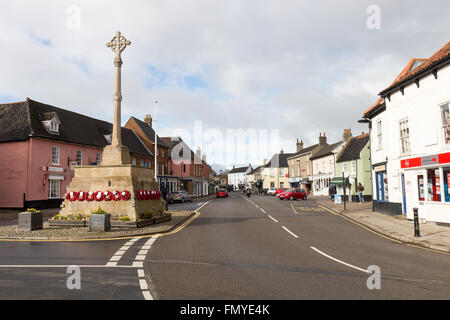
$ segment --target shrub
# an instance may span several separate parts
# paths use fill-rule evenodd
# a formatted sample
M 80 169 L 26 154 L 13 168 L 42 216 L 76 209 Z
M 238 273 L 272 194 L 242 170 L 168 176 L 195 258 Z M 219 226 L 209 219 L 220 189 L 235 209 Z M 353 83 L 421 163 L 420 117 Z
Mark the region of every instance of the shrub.
M 123 216 L 118 219 L 121 221 L 130 221 L 130 218 L 127 216 Z
M 97 210 L 92 212 L 92 213 L 97 214 L 107 214 L 107 212 L 100 207 L 97 209 Z
M 28 207 L 27 212 L 35 213 L 39 213 L 40 211 L 34 208 L 29 208 Z

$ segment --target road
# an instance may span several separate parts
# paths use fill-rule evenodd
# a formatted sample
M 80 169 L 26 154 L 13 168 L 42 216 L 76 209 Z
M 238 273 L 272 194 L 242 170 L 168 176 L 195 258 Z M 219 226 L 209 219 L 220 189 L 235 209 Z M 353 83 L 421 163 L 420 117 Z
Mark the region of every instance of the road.
M 274 197 L 258 196 L 246 197 L 241 193 L 230 193 L 230 198 L 184 204 L 172 206 L 199 208 L 200 215 L 184 228 L 173 234 L 156 238 L 142 238 L 108 241 L 78 242 L 0 242 L 0 299 L 253 299 L 448 299 L 450 295 L 450 255 L 405 245 L 373 233 L 341 217 L 327 211 L 311 200 L 281 201 Z M 81 266 L 81 289 L 68 289 L 66 283 L 70 274 L 66 273 L 68 265 Z M 366 272 L 369 266 L 377 266 L 381 272 L 380 289 L 368 289 L 366 280 L 373 275 Z

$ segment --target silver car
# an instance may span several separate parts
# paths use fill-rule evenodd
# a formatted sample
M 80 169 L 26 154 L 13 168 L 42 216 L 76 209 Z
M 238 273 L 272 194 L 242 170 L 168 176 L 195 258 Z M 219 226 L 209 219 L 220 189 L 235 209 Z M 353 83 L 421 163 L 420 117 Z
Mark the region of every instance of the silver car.
M 190 194 L 187 192 L 183 190 L 175 192 L 173 192 L 168 195 L 167 198 L 168 203 L 180 202 L 183 203 L 187 201 L 190 202 L 192 202 L 192 198 Z
M 278 188 L 272 187 L 271 187 L 267 190 L 266 195 L 269 195 L 274 196 L 277 189 Z

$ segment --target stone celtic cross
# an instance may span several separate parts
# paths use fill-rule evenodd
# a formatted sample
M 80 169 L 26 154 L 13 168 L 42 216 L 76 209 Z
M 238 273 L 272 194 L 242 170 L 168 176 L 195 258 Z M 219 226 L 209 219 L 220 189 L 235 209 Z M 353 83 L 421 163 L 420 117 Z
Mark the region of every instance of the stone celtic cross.
M 116 36 L 109 42 L 106 45 L 112 49 L 116 54 L 116 56 L 120 57 L 120 53 L 126 48 L 126 46 L 131 44 L 131 42 L 124 37 L 120 32 L 121 31 L 117 31 Z

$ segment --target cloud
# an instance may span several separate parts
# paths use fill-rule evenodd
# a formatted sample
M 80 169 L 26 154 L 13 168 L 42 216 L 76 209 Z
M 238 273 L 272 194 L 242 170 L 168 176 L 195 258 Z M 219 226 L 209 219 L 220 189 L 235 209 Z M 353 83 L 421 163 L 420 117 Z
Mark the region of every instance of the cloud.
M 319 132 L 326 132 L 330 143 L 340 139 L 344 128 L 352 128 L 354 133 L 368 128 L 356 122 L 377 97 L 378 92 L 391 82 L 411 57 L 428 57 L 449 40 L 450 3 L 446 0 L 435 0 L 432 6 L 424 2 L 376 1 L 283 1 L 143 1 L 47 1 L 37 3 L 28 1 L 2 1 L 0 13 L 0 41 L 3 45 L 0 56 L 3 66 L 0 82 L 0 97 L 1 101 L 22 100 L 27 97 L 105 120 L 112 121 L 113 65 L 113 52 L 105 46 L 119 29 L 132 43 L 123 53 L 122 83 L 123 103 L 122 123 L 131 115 L 140 118 L 153 111 L 153 101 L 157 98 L 160 106 L 159 125 L 162 134 L 168 135 L 177 128 L 193 128 L 194 120 L 202 120 L 206 129 L 215 128 L 225 133 L 226 129 L 266 128 L 280 129 L 280 147 L 287 152 L 295 150 L 295 138 L 302 138 L 306 145 L 316 143 Z M 370 30 L 366 27 L 367 7 L 373 4 L 380 6 L 381 30 Z M 71 22 L 79 11 L 79 29 Z

